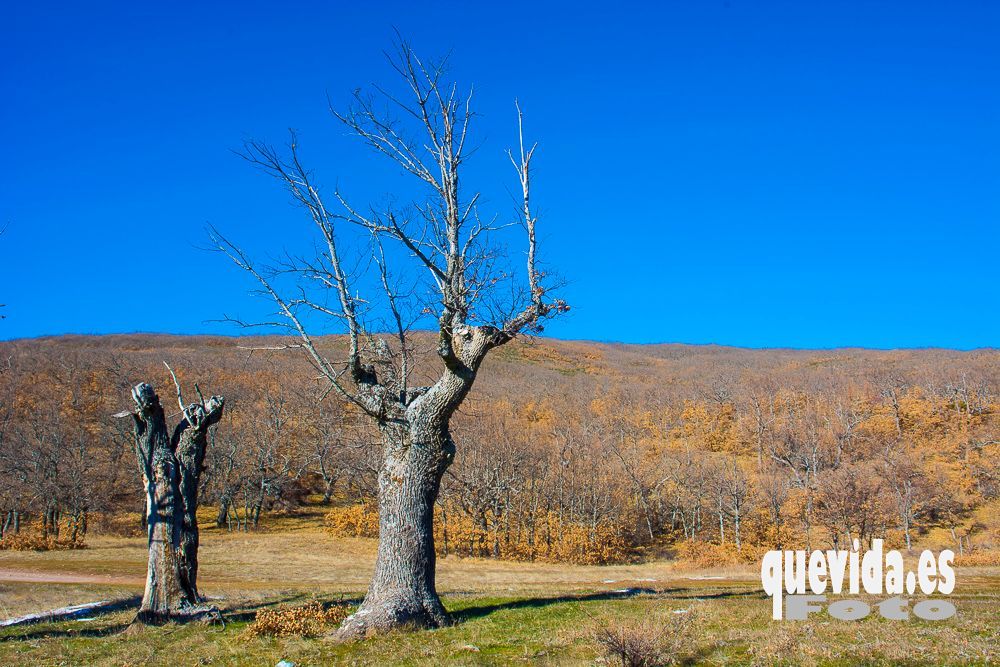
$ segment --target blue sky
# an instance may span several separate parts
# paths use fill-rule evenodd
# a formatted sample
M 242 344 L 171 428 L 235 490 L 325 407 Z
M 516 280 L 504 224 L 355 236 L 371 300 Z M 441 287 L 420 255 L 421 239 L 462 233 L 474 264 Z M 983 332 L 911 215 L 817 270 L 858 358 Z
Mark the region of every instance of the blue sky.
M 989 2 L 761 2 L 729 1 L 650 3 L 153 3 L 9 3 L 0 22 L 0 137 L 5 154 L 0 176 L 0 301 L 0 339 L 66 332 L 240 333 L 217 320 L 225 314 L 258 318 L 268 305 L 249 296 L 246 275 L 204 249 L 206 225 L 213 224 L 257 256 L 303 245 L 311 232 L 284 195 L 230 152 L 251 136 L 281 142 L 287 127 L 297 128 L 306 157 L 324 184 L 337 185 L 359 200 L 377 200 L 396 189 L 397 175 L 360 148 L 327 114 L 327 97 L 342 107 L 356 88 L 392 79 L 382 55 L 398 27 L 421 53 L 452 53 L 452 74 L 461 84 L 475 83 L 481 148 L 469 168 L 495 209 L 505 211 L 513 174 L 502 152 L 514 139 L 512 98 L 522 101 L 530 135 L 539 140 L 535 198 L 543 214 L 543 256 L 566 280 L 572 315 L 548 326 L 548 334 L 564 338 L 796 347 L 1000 346 L 1000 84 L 1000 4 Z

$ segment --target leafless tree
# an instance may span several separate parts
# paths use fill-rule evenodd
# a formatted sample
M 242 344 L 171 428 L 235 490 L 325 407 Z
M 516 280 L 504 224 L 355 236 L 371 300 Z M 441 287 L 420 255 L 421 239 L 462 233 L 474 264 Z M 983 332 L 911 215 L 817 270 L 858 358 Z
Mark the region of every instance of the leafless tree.
M 568 309 L 566 303 L 553 298 L 536 256 L 536 216 L 530 201 L 531 166 L 536 146 L 524 143 L 522 116 L 518 106 L 519 149 L 509 154 L 520 185 L 515 224 L 480 216 L 478 194 L 467 191 L 460 177 L 472 146 L 467 142 L 473 118 L 471 89 L 466 96 L 445 79 L 446 61 L 431 63 L 421 60 L 404 41 L 388 59 L 403 83 L 400 94 L 377 86 L 372 94 L 356 91 L 351 109 L 333 115 L 374 152 L 388 158 L 419 183 L 422 194 L 408 206 L 361 209 L 335 190 L 332 209 L 311 172 L 302 164 L 295 135 L 286 153 L 258 141 L 246 143 L 243 157 L 279 182 L 306 212 L 318 231 L 322 250 L 311 260 L 292 258 L 271 269 L 258 266 L 241 249 L 214 231 L 214 243 L 260 284 L 260 292 L 277 304 L 278 320 L 296 339 L 290 346 L 300 349 L 333 390 L 374 422 L 381 433 L 383 456 L 379 479 L 380 540 L 374 576 L 359 611 L 343 623 L 338 637 L 350 638 L 401 626 L 438 627 L 448 620 L 436 591 L 432 509 L 444 474 L 455 454 L 449 420 L 470 391 L 486 354 L 524 332 L 541 331 L 543 319 Z M 414 383 L 416 346 L 410 330 L 431 321 L 436 329 L 438 367 L 429 386 Z M 526 275 L 523 283 L 506 266 L 509 256 L 491 235 L 518 223 L 526 234 Z M 341 353 L 324 349 L 312 333 L 314 318 L 327 318 L 347 331 L 347 349 Z M 352 271 L 348 252 L 352 229 L 370 240 L 360 259 L 370 272 Z M 424 279 L 407 288 L 396 263 L 404 256 L 421 268 Z M 288 296 L 281 279 L 291 276 L 300 279 L 299 289 Z
M 17 393 L 12 371 L 12 361 L 9 357 L 0 363 L 0 473 L 0 496 L 6 503 L 18 497 L 21 485 L 13 473 L 13 462 L 17 460 L 12 454 L 13 445 L 10 435 L 14 415 L 13 404 Z M 0 537 L 4 536 L 13 526 L 19 528 L 19 503 L 13 502 L 10 507 L 5 507 L 5 517 L 0 528 Z
M 874 463 L 846 464 L 829 472 L 820 478 L 818 493 L 817 511 L 818 519 L 828 528 L 834 549 L 841 547 L 840 537 L 846 537 L 846 544 L 850 545 L 854 538 L 858 538 L 861 544 L 867 544 L 875 535 L 884 534 L 888 515 L 885 484 Z
M 744 518 L 748 515 L 750 508 L 755 500 L 754 491 L 749 478 L 740 466 L 734 457 L 725 470 L 723 487 L 725 492 L 724 511 L 731 520 L 733 524 L 735 544 L 738 550 L 742 548 L 742 527 Z
M 621 465 L 622 470 L 632 490 L 636 505 L 640 509 L 644 524 L 644 528 L 650 540 L 654 540 L 660 521 L 652 499 L 660 493 L 661 488 L 670 478 L 660 475 L 658 470 L 652 470 L 639 448 L 640 433 L 636 426 L 620 419 L 613 419 L 611 424 L 605 425 L 610 432 L 604 436 L 607 447 Z
M 340 483 L 349 480 L 356 465 L 355 454 L 367 445 L 352 428 L 352 424 L 345 419 L 343 413 L 319 406 L 313 417 L 312 428 L 307 436 L 304 469 L 318 480 L 322 491 L 322 501 L 325 505 L 330 503 Z M 360 441 L 358 445 L 352 446 L 351 442 Z
M 235 477 L 239 484 L 236 490 L 242 499 L 241 509 L 234 496 L 230 496 L 228 510 L 242 530 L 258 529 L 262 510 L 283 502 L 288 486 L 299 477 L 304 466 L 293 454 L 291 444 L 296 436 L 291 427 L 292 408 L 288 399 L 283 392 L 264 389 L 263 401 L 246 421 L 244 432 L 237 443 L 236 462 L 238 473 Z
M 784 520 L 783 509 L 789 495 L 789 483 L 787 477 L 778 466 L 773 464 L 761 469 L 758 479 L 758 483 L 762 491 L 773 529 L 775 539 L 774 544 L 779 549 L 784 546 Z
M 752 417 L 752 435 L 756 450 L 758 467 L 762 466 L 766 449 L 766 444 L 771 436 L 775 420 L 774 402 L 775 400 L 774 391 L 770 386 L 763 390 L 757 387 L 750 388 L 748 403 Z
M 924 472 L 929 466 L 914 453 L 914 448 L 898 448 L 894 446 L 886 451 L 883 466 L 884 483 L 892 492 L 900 528 L 904 536 L 907 550 L 912 549 L 912 529 L 925 505 L 934 494 Z

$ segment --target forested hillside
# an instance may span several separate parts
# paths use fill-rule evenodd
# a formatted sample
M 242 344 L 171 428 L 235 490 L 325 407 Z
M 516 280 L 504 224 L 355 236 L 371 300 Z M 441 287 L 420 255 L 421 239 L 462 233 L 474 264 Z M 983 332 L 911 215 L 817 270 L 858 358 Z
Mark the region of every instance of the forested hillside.
M 438 501 L 435 543 L 439 552 L 510 559 L 605 563 L 674 553 L 704 565 L 755 560 L 763 548 L 840 546 L 881 536 L 900 547 L 923 544 L 952 548 L 968 562 L 985 562 L 1000 545 L 1000 463 L 1000 351 L 749 350 L 709 346 L 604 344 L 536 339 L 498 349 L 453 425 L 458 451 Z M 221 529 L 266 530 L 269 513 L 328 502 L 328 529 L 343 534 L 374 535 L 379 440 L 351 406 L 338 399 L 296 353 L 281 349 L 283 339 L 125 335 L 96 337 L 67 336 L 0 343 L 0 514 L 5 548 L 80 546 L 88 531 L 138 532 L 144 498 L 132 446 L 131 424 L 112 416 L 129 406 L 129 388 L 142 380 L 156 385 L 168 407 L 175 389 L 164 360 L 175 370 L 184 388 L 226 396 L 226 411 L 209 447 L 202 500 Z M 327 337 L 321 345 L 332 349 L 342 341 Z M 418 338 L 432 354 L 434 340 Z

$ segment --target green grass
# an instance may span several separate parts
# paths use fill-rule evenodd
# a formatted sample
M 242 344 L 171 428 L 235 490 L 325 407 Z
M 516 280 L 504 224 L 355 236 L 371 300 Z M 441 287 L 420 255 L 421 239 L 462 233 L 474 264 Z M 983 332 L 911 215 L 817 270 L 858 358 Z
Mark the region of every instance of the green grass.
M 444 599 L 457 624 L 437 631 L 395 633 L 350 644 L 336 644 L 326 639 L 249 639 L 244 631 L 257 608 L 275 603 L 301 603 L 311 598 L 300 590 L 224 602 L 226 627 L 200 625 L 170 626 L 126 631 L 132 612 L 119 612 L 93 620 L 43 624 L 0 631 L 0 663 L 42 665 L 86 664 L 103 665 L 273 665 L 284 658 L 300 665 L 351 664 L 407 665 L 560 664 L 593 664 L 602 654 L 592 635 L 601 624 L 667 623 L 676 609 L 692 613 L 694 634 L 682 657 L 688 661 L 709 664 L 986 664 L 999 660 L 997 614 L 1000 608 L 1000 579 L 994 576 L 966 580 L 963 590 L 952 596 L 959 616 L 944 622 L 886 621 L 874 615 L 852 623 L 816 613 L 807 623 L 771 622 L 768 602 L 759 590 L 747 584 L 671 586 L 631 595 L 618 595 L 607 591 L 575 594 L 494 596 L 454 595 Z M 317 597 L 332 602 L 338 597 Z
M 127 630 L 135 611 L 118 612 L 83 620 L 0 629 L 0 665 L 274 665 L 284 658 L 300 665 L 521 665 L 526 664 L 593 665 L 604 656 L 594 637 L 597 627 L 615 624 L 667 627 L 680 617 L 672 612 L 686 609 L 693 632 L 680 657 L 692 663 L 722 665 L 990 664 L 1000 662 L 1000 568 L 958 568 L 953 599 L 959 615 L 944 622 L 884 621 L 876 615 L 852 623 L 816 613 L 806 622 L 773 622 L 754 567 L 691 573 L 663 560 L 612 566 L 588 566 L 506 562 L 449 557 L 438 561 L 438 586 L 457 624 L 440 630 L 392 634 L 342 646 L 322 638 L 261 639 L 248 637 L 244 630 L 259 608 L 277 604 L 300 604 L 314 597 L 325 602 L 361 598 L 374 564 L 375 541 L 332 537 L 321 529 L 315 515 L 275 519 L 271 530 L 245 534 L 206 529 L 203 534 L 200 589 L 223 610 L 226 626 L 186 625 Z M 0 552 L 0 611 L 7 617 L 83 602 L 140 594 L 145 568 L 145 539 L 95 536 L 84 551 Z M 624 588 L 643 590 L 627 596 L 613 593 Z

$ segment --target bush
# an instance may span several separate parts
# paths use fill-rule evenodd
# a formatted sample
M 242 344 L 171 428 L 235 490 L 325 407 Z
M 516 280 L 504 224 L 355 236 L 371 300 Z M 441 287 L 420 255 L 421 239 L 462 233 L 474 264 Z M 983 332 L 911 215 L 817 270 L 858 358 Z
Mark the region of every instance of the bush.
M 744 545 L 740 551 L 732 543 L 720 545 L 704 541 L 694 540 L 686 540 L 679 543 L 677 547 L 678 557 L 682 565 L 697 569 L 703 569 L 747 564 L 760 562 L 761 550 Z
M 956 555 L 954 559 L 954 565 L 970 567 L 978 566 L 982 567 L 987 566 L 1000 566 L 1000 550 L 990 550 L 976 549 L 962 555 Z
M 327 513 L 325 517 L 325 523 L 328 530 L 334 535 L 340 537 L 359 537 L 374 538 L 379 536 L 379 519 L 377 509 L 367 503 L 360 503 L 354 505 L 336 508 Z
M 57 548 L 56 540 L 52 537 L 43 537 L 42 533 L 37 533 L 33 531 L 27 531 L 23 532 L 11 533 L 0 539 L 0 550 L 23 551 L 45 551 Z
M 695 614 L 691 611 L 681 614 L 673 614 L 668 618 L 633 623 L 601 626 L 594 632 L 594 639 L 602 648 L 609 663 L 618 664 L 624 667 L 653 667 L 680 663 L 687 652 L 693 631 Z
M 269 636 L 274 637 L 288 637 L 292 636 L 313 637 L 321 635 L 332 626 L 339 625 L 349 614 L 347 605 L 336 604 L 326 608 L 316 600 L 299 606 L 258 610 L 254 621 L 246 628 L 247 635 L 251 637 Z
M 0 550 L 21 551 L 43 551 L 67 549 L 82 549 L 86 546 L 83 541 L 60 540 L 50 535 L 44 537 L 41 531 L 28 530 L 14 533 L 9 533 L 0 539 Z
M 663 664 L 664 656 L 660 644 L 658 632 L 648 627 L 628 626 L 612 627 L 603 628 L 597 632 L 595 637 L 598 644 L 602 646 L 609 661 L 616 661 L 624 667 L 651 667 Z

